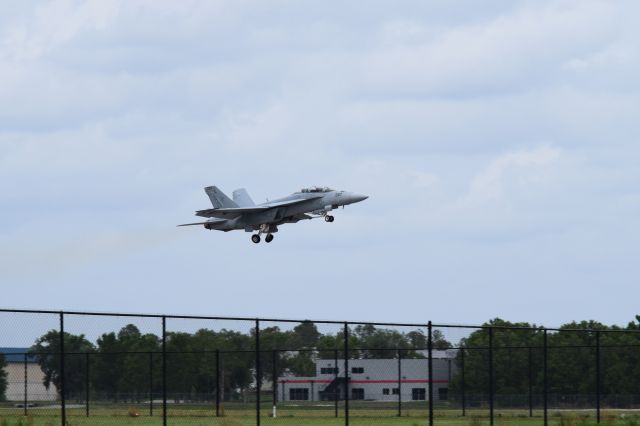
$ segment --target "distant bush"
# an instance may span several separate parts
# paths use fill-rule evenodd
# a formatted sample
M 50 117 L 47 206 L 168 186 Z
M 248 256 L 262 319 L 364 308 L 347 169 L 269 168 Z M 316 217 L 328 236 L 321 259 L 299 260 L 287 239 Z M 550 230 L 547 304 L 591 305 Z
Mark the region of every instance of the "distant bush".
M 6 395 L 5 395 L 7 387 L 7 374 L 6 370 L 7 364 L 4 354 L 0 354 L 0 401 L 6 401 Z
M 583 423 L 578 415 L 574 413 L 563 413 L 560 415 L 560 419 L 559 426 L 581 426 L 584 424 Z

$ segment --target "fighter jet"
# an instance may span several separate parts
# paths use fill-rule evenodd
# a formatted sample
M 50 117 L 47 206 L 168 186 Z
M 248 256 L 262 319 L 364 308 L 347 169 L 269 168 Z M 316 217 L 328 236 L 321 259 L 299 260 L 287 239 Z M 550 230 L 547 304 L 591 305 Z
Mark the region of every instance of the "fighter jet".
M 216 185 L 204 188 L 214 208 L 196 211 L 195 216 L 210 218 L 203 222 L 182 224 L 177 226 L 187 226 L 200 225 L 209 230 L 229 231 L 242 229 L 248 232 L 255 232 L 251 237 L 252 242 L 258 244 L 261 240 L 261 235 L 266 234 L 265 240 L 268 244 L 274 239 L 273 233 L 278 232 L 278 226 L 288 223 L 296 223 L 301 220 L 306 220 L 323 217 L 326 222 L 333 222 L 335 217 L 328 213 L 339 207 L 359 202 L 369 198 L 367 196 L 345 191 L 339 191 L 324 187 L 313 187 L 305 188 L 286 197 L 256 205 L 252 200 L 244 188 L 235 190 L 230 200 Z

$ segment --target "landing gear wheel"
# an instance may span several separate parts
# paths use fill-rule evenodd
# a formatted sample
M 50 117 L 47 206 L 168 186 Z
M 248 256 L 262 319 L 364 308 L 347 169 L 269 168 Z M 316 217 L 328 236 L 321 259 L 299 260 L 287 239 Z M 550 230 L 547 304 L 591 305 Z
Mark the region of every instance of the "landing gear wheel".
M 259 235 L 257 234 L 253 234 L 251 238 L 252 242 L 257 244 L 258 243 L 259 243 L 261 239 Z
M 334 221 L 334 217 L 330 215 L 326 215 L 325 217 L 325 221 L 328 222 L 332 222 Z
M 274 236 L 272 234 L 268 234 L 265 239 L 266 244 L 267 243 L 269 243 L 273 240 Z

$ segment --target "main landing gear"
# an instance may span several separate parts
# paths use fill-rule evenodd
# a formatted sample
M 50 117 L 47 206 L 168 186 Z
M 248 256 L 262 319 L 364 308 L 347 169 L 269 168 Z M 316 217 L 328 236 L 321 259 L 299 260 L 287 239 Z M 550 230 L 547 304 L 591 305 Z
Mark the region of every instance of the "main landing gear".
M 328 222 L 333 222 L 334 220 L 334 216 L 329 215 L 325 215 L 324 218 L 325 221 Z
M 252 242 L 257 244 L 258 243 L 261 241 L 261 238 L 259 234 L 255 234 L 251 236 L 251 238 Z M 274 238 L 273 234 L 267 234 L 265 238 L 265 242 L 270 243 Z

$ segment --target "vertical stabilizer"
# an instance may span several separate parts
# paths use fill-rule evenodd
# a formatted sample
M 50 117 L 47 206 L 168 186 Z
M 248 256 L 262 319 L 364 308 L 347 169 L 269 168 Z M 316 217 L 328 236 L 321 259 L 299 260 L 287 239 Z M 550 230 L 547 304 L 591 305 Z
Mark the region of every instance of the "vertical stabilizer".
M 247 192 L 245 188 L 241 188 L 234 191 L 232 197 L 233 195 L 233 200 L 238 206 L 243 207 L 248 207 L 255 206 L 255 204 Z
M 209 197 L 214 208 L 234 208 L 239 206 L 236 203 L 227 197 L 220 189 L 215 186 L 210 186 L 203 189 Z

